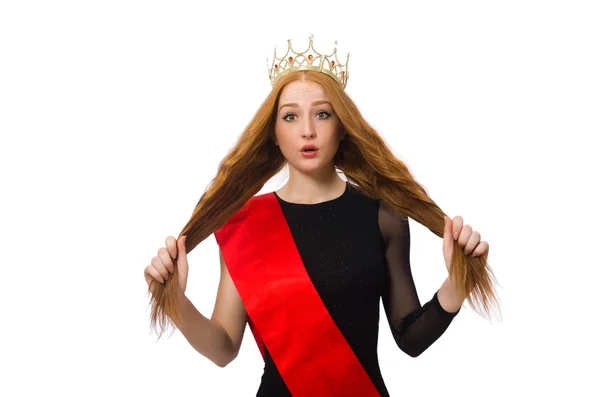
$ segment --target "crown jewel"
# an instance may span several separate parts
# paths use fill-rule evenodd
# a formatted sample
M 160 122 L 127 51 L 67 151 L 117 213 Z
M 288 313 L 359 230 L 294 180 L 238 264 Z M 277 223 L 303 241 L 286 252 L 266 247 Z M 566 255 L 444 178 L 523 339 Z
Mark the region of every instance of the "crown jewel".
M 271 85 L 274 85 L 280 77 L 294 70 L 306 70 L 317 71 L 326 74 L 335 79 L 344 90 L 348 79 L 348 68 L 349 54 L 347 55 L 346 64 L 341 64 L 337 57 L 337 47 L 334 48 L 332 54 L 322 54 L 316 51 L 313 46 L 313 36 L 311 35 L 308 48 L 301 52 L 297 52 L 292 49 L 291 39 L 288 39 L 288 45 L 287 50 L 283 57 L 279 58 L 276 53 L 276 48 L 275 48 L 271 67 L 268 69 Z M 334 44 L 337 46 L 337 40 Z M 268 65 L 268 57 L 267 59 L 267 67 Z

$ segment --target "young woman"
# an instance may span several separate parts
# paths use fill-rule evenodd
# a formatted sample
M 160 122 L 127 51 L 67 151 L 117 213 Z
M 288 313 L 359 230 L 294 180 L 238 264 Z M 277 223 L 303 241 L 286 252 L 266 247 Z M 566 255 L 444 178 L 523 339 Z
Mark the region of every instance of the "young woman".
M 486 265 L 489 246 L 460 216 L 449 219 L 410 174 L 405 164 L 395 157 L 378 134 L 369 126 L 344 90 L 348 78 L 347 63 L 341 66 L 335 53 L 324 55 L 314 50 L 311 37 L 308 50 L 296 53 L 289 44 L 285 57 L 275 58 L 270 73 L 273 89 L 231 152 L 223 160 L 212 184 L 203 195 L 177 240 L 170 236 L 144 271 L 153 300 L 151 323 L 163 332 L 168 322 L 176 326 L 196 350 L 223 368 L 237 356 L 247 322 L 266 363 L 257 396 L 389 396 L 378 366 L 377 351 L 380 298 L 397 346 L 412 357 L 419 355 L 444 333 L 466 299 L 487 313 L 496 300 L 491 269 Z M 449 276 L 430 300 L 420 305 L 409 263 L 410 238 L 408 216 L 443 238 L 443 253 Z M 199 313 L 185 296 L 188 268 L 187 253 L 214 232 L 219 247 L 222 275 L 211 320 Z M 289 180 L 279 191 L 255 196 L 265 183 L 288 164 Z

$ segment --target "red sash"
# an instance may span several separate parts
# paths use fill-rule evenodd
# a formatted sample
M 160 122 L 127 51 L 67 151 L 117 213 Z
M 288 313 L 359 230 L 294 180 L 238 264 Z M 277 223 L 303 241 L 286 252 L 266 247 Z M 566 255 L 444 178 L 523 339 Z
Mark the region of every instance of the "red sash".
M 380 396 L 368 375 L 328 312 L 307 273 L 277 199 L 272 192 L 254 197 L 220 229 L 214 233 L 232 279 L 248 313 L 249 325 L 263 357 L 262 341 L 267 348 L 280 374 L 293 396 L 359 396 L 363 397 Z

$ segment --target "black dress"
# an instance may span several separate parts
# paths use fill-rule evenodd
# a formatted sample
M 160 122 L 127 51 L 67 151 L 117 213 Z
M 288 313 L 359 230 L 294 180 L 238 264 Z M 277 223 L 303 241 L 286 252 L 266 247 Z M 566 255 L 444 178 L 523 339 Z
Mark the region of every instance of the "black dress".
M 407 216 L 397 212 L 380 201 L 369 198 L 347 182 L 345 191 L 339 198 L 316 204 L 299 204 L 286 202 L 275 193 L 308 274 L 329 313 L 381 395 L 389 396 L 379 368 L 377 350 L 381 298 L 395 341 L 400 349 L 411 356 L 416 357 L 426 349 L 442 335 L 456 314 L 447 312 L 440 306 L 436 293 L 430 301 L 421 307 L 412 277 L 409 260 L 410 236 Z M 264 344 L 265 366 L 257 396 L 264 397 L 292 396 Z

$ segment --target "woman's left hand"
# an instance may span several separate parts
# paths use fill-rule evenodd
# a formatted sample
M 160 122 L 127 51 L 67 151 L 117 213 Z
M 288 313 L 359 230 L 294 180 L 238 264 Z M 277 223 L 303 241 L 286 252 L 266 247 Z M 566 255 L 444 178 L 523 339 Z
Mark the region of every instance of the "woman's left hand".
M 469 255 L 475 257 L 485 254 L 489 251 L 489 245 L 486 241 L 481 241 L 481 237 L 479 232 L 473 231 L 471 226 L 467 225 L 463 225 L 463 219 L 460 215 L 451 220 L 449 217 L 445 216 L 445 226 L 443 238 L 443 251 L 444 257 L 448 271 L 450 271 L 450 264 L 453 251 L 454 241 L 458 239 L 458 243 L 465 255 Z

